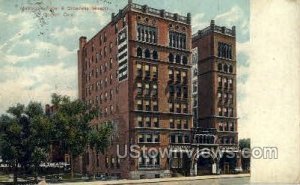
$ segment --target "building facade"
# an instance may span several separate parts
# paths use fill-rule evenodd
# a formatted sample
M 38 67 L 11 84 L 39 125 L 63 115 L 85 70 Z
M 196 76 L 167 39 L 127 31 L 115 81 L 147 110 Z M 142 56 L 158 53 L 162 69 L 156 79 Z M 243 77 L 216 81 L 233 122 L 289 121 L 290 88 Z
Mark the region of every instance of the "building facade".
M 238 129 L 236 98 L 237 94 L 236 87 L 236 35 L 234 26 L 230 29 L 216 25 L 212 19 L 210 26 L 193 35 L 193 39 L 192 43 L 193 47 L 198 49 L 198 72 L 197 76 L 198 82 L 198 119 L 197 117 L 198 127 L 207 131 L 210 130 L 209 135 L 214 135 L 214 144 L 217 144 L 219 149 L 225 153 L 234 152 L 237 156 L 234 158 L 227 158 L 226 155 L 220 158 L 216 159 L 219 166 L 217 166 L 221 173 L 230 173 L 239 166 L 238 136 L 237 127 Z
M 191 105 L 191 50 L 192 46 L 191 15 L 183 16 L 173 13 L 136 4 L 129 1 L 127 6 L 116 14 L 112 14 L 110 22 L 90 40 L 85 37 L 79 38 L 78 63 L 78 76 L 79 98 L 92 105 L 98 106 L 101 114 L 90 124 L 96 129 L 107 122 L 111 122 L 114 126 L 114 133 L 111 139 L 111 145 L 104 154 L 98 154 L 91 150 L 87 151 L 77 162 L 76 169 L 82 173 L 102 173 L 123 178 L 139 179 L 144 178 L 167 177 L 180 172 L 188 173 L 181 160 L 173 160 L 169 157 L 150 155 L 150 148 L 165 149 L 172 153 L 172 156 L 189 149 L 191 141 L 192 115 Z M 146 148 L 137 158 L 126 156 L 133 145 L 140 152 L 142 147 Z M 117 154 L 124 154 L 124 157 Z

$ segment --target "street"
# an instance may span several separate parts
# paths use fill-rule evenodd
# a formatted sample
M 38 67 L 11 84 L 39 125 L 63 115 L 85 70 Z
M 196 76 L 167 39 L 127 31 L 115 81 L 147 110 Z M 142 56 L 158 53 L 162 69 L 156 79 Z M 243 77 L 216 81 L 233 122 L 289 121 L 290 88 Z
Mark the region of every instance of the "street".
M 91 182 L 69 183 L 62 183 L 59 185 L 72 185 L 76 184 L 85 185 L 123 185 L 128 184 L 143 185 L 154 185 L 152 184 L 167 185 L 171 184 L 174 185 L 183 185 L 181 184 L 188 185 L 249 185 L 250 178 L 250 174 L 238 174 L 234 175 L 216 175 L 206 176 L 186 177 L 182 177 L 151 179 L 129 180 L 123 180 L 103 181 Z

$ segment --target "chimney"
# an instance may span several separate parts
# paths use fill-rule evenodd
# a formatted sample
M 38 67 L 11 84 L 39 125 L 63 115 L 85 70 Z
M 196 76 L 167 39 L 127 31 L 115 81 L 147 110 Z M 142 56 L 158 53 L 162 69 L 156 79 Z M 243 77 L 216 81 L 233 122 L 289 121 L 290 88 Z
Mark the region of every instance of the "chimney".
M 190 24 L 191 24 L 191 13 L 187 13 L 187 23 Z
M 87 38 L 85 36 L 81 36 L 79 39 L 79 48 L 82 49 L 86 43 L 87 42 Z

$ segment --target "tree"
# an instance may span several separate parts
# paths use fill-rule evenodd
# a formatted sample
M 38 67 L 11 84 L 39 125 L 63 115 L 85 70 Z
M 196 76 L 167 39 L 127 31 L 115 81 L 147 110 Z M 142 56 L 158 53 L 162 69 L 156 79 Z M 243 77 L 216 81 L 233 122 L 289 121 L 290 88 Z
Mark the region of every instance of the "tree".
M 249 148 L 250 150 L 250 138 L 246 138 L 248 139 L 240 139 L 239 142 L 239 146 L 242 151 L 244 148 Z
M 65 153 L 69 154 L 70 158 L 71 168 L 71 178 L 75 177 L 74 176 L 74 159 L 82 154 L 85 150 L 88 144 L 88 136 L 91 130 L 90 123 L 98 113 L 96 108 L 91 107 L 80 100 L 71 100 L 70 97 L 53 94 L 52 97 L 52 103 L 54 107 L 55 111 L 51 118 L 51 122 L 55 125 L 56 134 L 55 139 L 60 141 L 60 147 Z
M 251 153 L 250 148 L 251 150 L 250 145 L 250 138 L 246 138 L 248 139 L 240 139 L 239 142 L 239 146 L 241 151 L 242 149 L 242 159 L 241 157 L 242 168 L 248 171 L 250 170 L 250 165 L 251 159 L 250 157 Z
M 47 156 L 50 145 L 51 133 L 52 128 L 50 122 L 44 114 L 43 109 L 40 103 L 34 102 L 30 102 L 26 107 L 21 104 L 11 107 L 7 110 L 7 114 L 1 115 L 0 120 L 0 140 L 1 144 L 0 153 L 5 164 L 9 165 L 12 169 L 14 174 L 14 184 L 18 184 L 17 183 L 18 170 L 22 168 L 32 168 L 34 165 L 35 178 L 37 181 L 38 169 L 41 162 L 45 161 Z
M 105 150 L 106 150 L 110 143 L 110 141 L 109 139 L 112 133 L 113 127 L 111 123 L 110 122 L 105 124 L 104 125 L 103 123 L 99 129 L 95 129 L 91 130 L 91 132 L 89 136 L 89 145 L 92 150 L 94 156 L 93 159 L 94 159 L 99 156 L 96 155 L 99 153 L 100 153 L 104 154 Z M 92 167 L 94 178 L 95 176 L 95 161 L 93 161 Z

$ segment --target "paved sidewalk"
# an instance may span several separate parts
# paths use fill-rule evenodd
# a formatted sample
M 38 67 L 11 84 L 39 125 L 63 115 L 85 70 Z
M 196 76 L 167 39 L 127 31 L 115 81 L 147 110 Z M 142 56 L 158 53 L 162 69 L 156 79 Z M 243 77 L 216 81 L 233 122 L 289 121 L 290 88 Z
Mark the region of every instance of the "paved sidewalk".
M 155 183 L 170 182 L 191 181 L 203 180 L 210 179 L 218 179 L 231 178 L 235 178 L 250 177 L 250 174 L 236 174 L 232 175 L 214 175 L 202 176 L 184 177 L 180 177 L 164 178 L 150 179 L 130 180 L 123 180 L 103 181 L 86 182 L 70 183 L 62 183 L 59 185 L 77 185 L 81 184 L 86 185 L 114 185 L 133 184 L 144 184 Z

